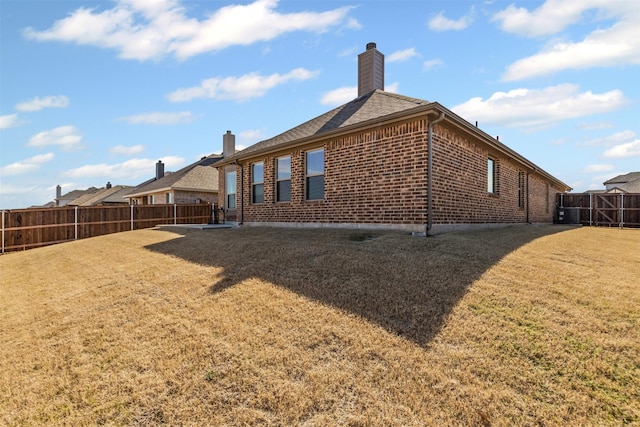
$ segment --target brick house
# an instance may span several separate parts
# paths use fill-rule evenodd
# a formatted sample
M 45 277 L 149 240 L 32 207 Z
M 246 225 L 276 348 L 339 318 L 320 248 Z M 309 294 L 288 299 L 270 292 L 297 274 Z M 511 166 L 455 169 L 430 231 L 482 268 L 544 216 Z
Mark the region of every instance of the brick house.
M 155 177 L 131 189 L 124 197 L 130 200 L 130 204 L 178 204 L 205 203 L 214 204 L 218 202 L 218 172 L 212 165 L 222 158 L 215 154 L 203 158 L 175 172 L 165 173 L 162 161 L 156 162 L 156 173 Z
M 249 225 L 322 226 L 404 229 L 408 231 L 434 233 L 476 225 L 537 222 L 549 223 L 553 222 L 555 193 L 569 191 L 570 187 L 481 130 L 438 103 L 384 92 L 384 56 L 369 42 L 366 51 L 358 56 L 358 95 L 356 99 L 274 137 L 257 143 L 237 153 L 233 150 L 233 135 L 228 131 L 224 138 L 224 158 L 217 163 L 220 187 L 220 205 L 226 209 L 227 218 Z

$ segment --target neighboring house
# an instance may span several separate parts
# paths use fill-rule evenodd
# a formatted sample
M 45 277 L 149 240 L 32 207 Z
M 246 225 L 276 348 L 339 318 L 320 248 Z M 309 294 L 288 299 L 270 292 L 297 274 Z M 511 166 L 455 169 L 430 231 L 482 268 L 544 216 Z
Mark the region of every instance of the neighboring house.
M 100 189 L 93 187 L 91 187 L 85 190 L 74 190 L 67 193 L 63 195 L 61 193 L 61 187 L 59 184 L 56 188 L 56 197 L 54 201 L 56 207 L 61 207 L 65 206 L 69 203 L 85 195 L 92 194 L 98 191 Z
M 631 172 L 623 175 L 619 175 L 604 182 L 605 187 L 607 193 L 640 193 L 640 172 Z
M 221 194 L 220 203 L 225 209 L 227 219 L 250 225 L 381 227 L 433 233 L 470 225 L 536 222 L 549 223 L 553 222 L 555 193 L 570 191 L 569 186 L 438 103 L 384 92 L 384 57 L 376 48 L 375 43 L 368 43 L 366 51 L 358 56 L 358 98 L 270 139 L 265 140 L 236 153 L 231 147 L 233 136 L 228 131 L 224 141 L 224 158 L 217 163 Z
M 124 198 L 124 195 L 130 191 L 134 187 L 119 185 L 113 186 L 108 182 L 104 188 L 99 189 L 95 192 L 83 195 L 78 198 L 67 203 L 68 206 L 93 206 L 116 205 L 125 205 L 129 204 L 128 199 Z
M 210 155 L 175 172 L 164 174 L 164 165 L 160 160 L 156 165 L 156 177 L 149 180 L 130 190 L 125 196 L 134 204 L 173 204 L 206 203 L 215 204 L 218 200 L 218 172 L 212 165 L 222 158 L 220 155 Z

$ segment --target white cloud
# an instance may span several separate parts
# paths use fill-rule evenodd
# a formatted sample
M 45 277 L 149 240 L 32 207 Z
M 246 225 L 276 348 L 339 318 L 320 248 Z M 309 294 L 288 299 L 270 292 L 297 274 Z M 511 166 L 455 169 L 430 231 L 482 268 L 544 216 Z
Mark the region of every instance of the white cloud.
M 163 125 L 172 125 L 182 123 L 191 123 L 194 119 L 194 115 L 189 111 L 184 111 L 182 112 L 169 113 L 157 112 L 152 112 L 139 114 L 120 118 L 118 120 L 127 122 L 131 124 L 140 124 Z
M 597 9 L 600 13 L 595 19 L 606 19 L 616 16 L 627 16 L 638 13 L 637 5 L 632 2 L 604 0 L 583 0 L 579 1 L 563 0 L 547 0 L 542 5 L 532 12 L 525 8 L 519 8 L 512 4 L 505 9 L 495 14 L 491 20 L 499 22 L 503 31 L 529 37 L 535 37 L 555 34 L 574 24 L 578 23 L 589 9 Z
M 429 20 L 427 24 L 428 28 L 434 31 L 462 30 L 468 27 L 473 21 L 473 8 L 469 15 L 464 16 L 456 20 L 448 19 L 444 14 L 444 12 L 440 12 Z
M 41 147 L 52 145 L 56 145 L 61 147 L 66 150 L 71 150 L 81 148 L 80 143 L 81 145 L 82 138 L 75 127 L 70 125 L 68 126 L 61 126 L 48 131 L 43 131 L 30 138 L 27 144 L 28 146 Z
M 399 82 L 395 82 L 385 86 L 385 91 L 387 92 L 394 93 L 398 93 L 399 91 Z
M 20 126 L 22 123 L 19 119 L 17 114 L 11 114 L 9 115 L 4 115 L 0 116 L 0 129 L 5 129 Z
M 413 47 L 406 49 L 394 52 L 385 58 L 388 63 L 394 62 L 405 61 L 411 58 L 419 55 Z
M 356 47 L 351 47 L 347 48 L 342 50 L 343 51 L 338 52 L 338 57 L 349 57 L 349 58 L 353 57 L 355 52 L 357 52 L 358 48 Z
M 614 17 L 618 19 L 611 27 L 604 29 L 599 28 L 586 36 L 580 41 L 556 41 L 551 43 L 536 54 L 517 61 L 510 65 L 503 76 L 503 81 L 512 81 L 549 74 L 569 69 L 582 69 L 596 67 L 620 66 L 626 64 L 640 64 L 640 38 L 637 30 L 640 23 L 640 9 L 632 2 L 600 0 L 571 1 L 557 0 L 549 0 L 533 12 L 511 5 L 494 16 L 494 20 L 500 21 L 501 28 L 505 31 L 531 37 L 553 35 L 573 24 L 578 23 L 585 12 L 595 8 L 599 13 L 594 19 L 599 20 L 610 19 Z
M 54 158 L 54 153 L 47 153 L 45 154 L 37 155 L 27 159 L 16 162 L 0 168 L 0 176 L 7 176 L 20 175 L 35 171 L 39 169 L 41 165 L 48 162 Z
M 303 81 L 314 77 L 318 75 L 319 71 L 310 71 L 303 68 L 297 68 L 284 75 L 275 73 L 268 76 L 263 76 L 256 73 L 247 74 L 240 77 L 229 77 L 223 78 L 217 77 L 203 80 L 199 86 L 187 88 L 179 89 L 167 95 L 168 99 L 173 102 L 184 102 L 199 98 L 222 99 L 229 99 L 239 101 L 244 101 L 251 98 L 263 96 L 268 90 L 292 80 Z
M 592 164 L 594 165 L 589 165 L 584 168 L 583 171 L 585 173 L 597 173 L 608 172 L 614 169 L 614 166 L 610 164 Z
M 59 96 L 54 96 L 36 97 L 30 100 L 19 103 L 15 106 L 15 110 L 25 112 L 32 112 L 39 111 L 45 108 L 66 108 L 69 104 L 69 98 L 65 96 L 61 95 Z
M 132 159 L 121 163 L 113 164 L 97 164 L 87 165 L 64 172 L 63 175 L 69 177 L 78 179 L 83 178 L 123 179 L 133 179 L 148 176 L 153 176 L 155 173 L 155 165 L 158 160 L 150 159 Z M 172 169 L 178 168 L 184 165 L 185 159 L 181 157 L 173 156 L 162 157 L 165 168 Z
M 624 158 L 640 156 L 640 139 L 636 139 L 635 141 L 623 144 L 617 145 L 607 150 L 603 153 L 604 157 L 609 158 Z
M 295 31 L 308 31 L 321 33 L 338 26 L 355 29 L 360 28 L 360 23 L 347 16 L 352 7 L 343 7 L 323 12 L 280 13 L 275 10 L 278 4 L 278 0 L 259 0 L 243 5 L 236 4 L 222 7 L 202 20 L 187 17 L 185 9 L 178 0 L 143 1 L 139 0 L 118 0 L 113 8 L 99 12 L 94 8 L 79 8 L 65 18 L 58 20 L 48 29 L 43 31 L 27 28 L 22 31 L 26 38 L 42 41 L 61 41 L 118 50 L 120 58 L 142 60 L 157 59 L 170 54 L 182 60 L 202 53 L 221 50 L 234 45 L 249 45 L 256 42 L 272 40 L 282 34 Z
M 264 139 L 266 139 L 266 136 L 262 130 L 257 129 L 255 130 L 247 130 L 240 132 L 239 136 L 239 140 L 243 142 L 243 146 L 251 145 Z M 239 149 L 237 144 L 235 149 Z
M 588 121 L 590 122 L 581 123 L 577 125 L 577 128 L 581 130 L 586 130 L 590 131 L 595 130 L 599 130 L 612 128 L 614 126 L 613 123 L 604 121 L 596 122 Z
M 486 100 L 479 97 L 473 98 L 452 108 L 455 113 L 470 121 L 478 120 L 482 123 L 496 124 L 511 127 L 546 127 L 554 124 L 558 121 L 613 111 L 625 105 L 626 101 L 621 91 L 615 90 L 599 94 L 595 94 L 590 91 L 580 93 L 578 85 L 568 84 L 563 84 L 542 89 L 515 89 L 508 92 L 496 92 Z
M 429 60 L 423 62 L 423 70 L 426 71 L 433 68 L 443 65 L 443 61 L 438 58 L 437 58 Z
M 138 144 L 139 145 L 128 146 L 118 145 L 113 147 L 109 149 L 109 152 L 114 155 L 131 155 L 138 154 L 144 151 L 144 145 Z
M 591 147 L 598 146 L 608 146 L 630 142 L 636 137 L 636 133 L 634 131 L 626 130 L 607 136 L 599 138 L 596 138 L 583 142 L 576 144 L 579 146 L 587 146 Z
M 344 104 L 356 98 L 357 96 L 358 90 L 357 86 L 351 86 L 347 87 L 343 87 L 332 90 L 324 94 L 320 100 L 321 104 L 326 105 L 331 105 L 336 106 Z

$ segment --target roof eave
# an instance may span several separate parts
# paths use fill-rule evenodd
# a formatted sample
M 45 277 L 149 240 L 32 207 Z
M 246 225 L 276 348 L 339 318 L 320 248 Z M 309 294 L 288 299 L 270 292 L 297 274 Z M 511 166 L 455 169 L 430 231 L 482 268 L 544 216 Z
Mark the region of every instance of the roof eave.
M 277 146 L 270 146 L 247 153 L 243 155 L 243 150 L 215 163 L 216 167 L 244 161 L 267 153 L 311 144 L 328 138 L 332 138 L 358 130 L 363 130 L 374 127 L 379 127 L 399 119 L 410 119 L 426 115 L 445 113 L 445 121 L 470 134 L 475 136 L 490 147 L 499 152 L 517 161 L 531 172 L 537 173 L 553 182 L 566 191 L 573 190 L 570 186 L 554 177 L 532 162 L 500 142 L 495 138 L 480 129 L 437 102 L 433 102 L 421 105 L 384 116 L 353 124 L 329 131 L 287 142 Z

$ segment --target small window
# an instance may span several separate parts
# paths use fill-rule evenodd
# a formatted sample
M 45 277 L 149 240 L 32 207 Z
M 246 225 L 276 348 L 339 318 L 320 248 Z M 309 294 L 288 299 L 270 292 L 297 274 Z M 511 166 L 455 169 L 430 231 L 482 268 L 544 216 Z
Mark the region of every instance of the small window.
M 487 165 L 487 189 L 488 193 L 494 194 L 496 193 L 495 184 L 495 160 L 490 158 L 488 158 Z
M 291 156 L 276 158 L 276 202 L 287 202 L 291 200 Z
M 320 149 L 307 152 L 305 160 L 306 192 L 306 200 L 322 200 L 324 197 L 324 149 Z
M 525 174 L 523 171 L 519 171 L 518 174 L 518 207 L 520 208 L 524 208 L 525 200 Z
M 549 196 L 550 190 L 549 183 L 546 183 L 545 188 L 545 213 L 549 214 L 550 205 Z
M 154 195 L 150 195 L 149 198 L 150 204 L 153 205 L 155 204 L 155 197 Z
M 226 205 L 227 209 L 236 209 L 236 184 L 237 186 L 236 179 L 236 170 L 231 172 L 227 172 L 225 178 Z
M 168 204 L 172 204 L 173 202 L 173 194 L 171 192 L 167 192 L 169 193 L 166 193 L 166 203 Z
M 251 175 L 251 180 L 252 202 L 258 204 L 263 203 L 264 199 L 264 166 L 263 162 L 260 162 L 252 164 Z

